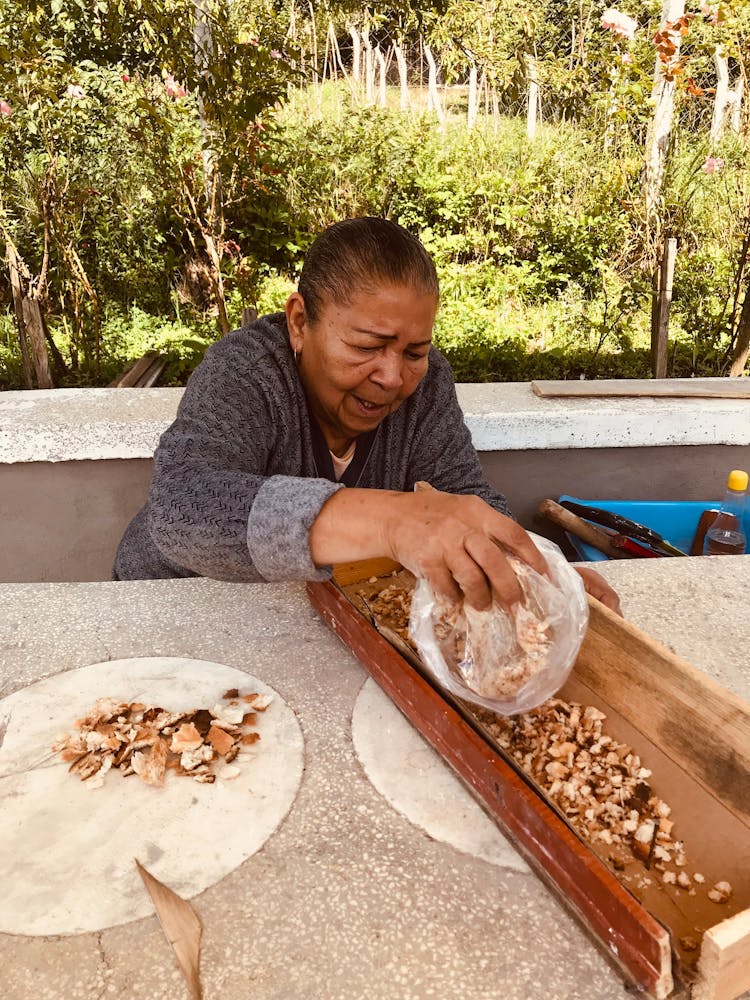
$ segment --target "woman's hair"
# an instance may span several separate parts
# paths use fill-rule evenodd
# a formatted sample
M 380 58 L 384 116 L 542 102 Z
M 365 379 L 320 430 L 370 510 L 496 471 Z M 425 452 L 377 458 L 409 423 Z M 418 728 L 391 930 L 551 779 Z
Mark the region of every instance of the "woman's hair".
M 376 217 L 363 217 L 341 221 L 331 226 L 320 234 L 306 253 L 298 285 L 310 321 L 316 322 L 324 302 L 349 303 L 355 291 L 369 291 L 382 284 L 407 286 L 439 296 L 439 285 L 434 262 L 419 240 L 394 222 Z

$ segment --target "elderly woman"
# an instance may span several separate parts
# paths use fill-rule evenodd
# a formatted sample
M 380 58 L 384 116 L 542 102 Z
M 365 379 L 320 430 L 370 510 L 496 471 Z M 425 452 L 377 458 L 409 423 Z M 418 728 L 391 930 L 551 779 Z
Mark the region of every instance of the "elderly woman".
M 117 553 L 114 576 L 119 579 L 207 576 L 230 581 L 326 579 L 333 563 L 390 555 L 448 597 L 485 608 L 494 594 L 506 606 L 521 598 L 520 588 L 504 552 L 512 552 L 543 573 L 546 564 L 527 533 L 510 517 L 505 497 L 485 481 L 458 404 L 449 365 L 430 343 L 439 298 L 435 265 L 418 240 L 392 222 L 371 217 L 340 222 L 326 230 L 307 252 L 297 291 L 288 298 L 285 312 L 264 317 L 214 344 L 189 381 L 174 423 L 160 439 L 148 502 L 129 525 Z M 614 608 L 618 597 L 596 573 L 583 572 L 587 589 Z M 413 492 L 416 481 L 427 480 L 437 492 Z

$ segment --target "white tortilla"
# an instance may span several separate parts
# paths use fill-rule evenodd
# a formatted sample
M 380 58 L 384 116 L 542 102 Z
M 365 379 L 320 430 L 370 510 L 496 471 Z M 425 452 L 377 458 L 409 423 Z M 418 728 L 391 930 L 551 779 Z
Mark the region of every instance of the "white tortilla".
M 357 755 L 370 781 L 391 806 L 431 837 L 498 866 L 528 873 L 528 866 L 455 775 L 372 679 L 368 679 L 362 688 L 355 704 L 352 720 L 353 741 Z
M 0 932 L 30 935 L 68 934 L 99 930 L 149 915 L 154 909 L 135 868 L 134 857 L 177 893 L 188 899 L 220 880 L 259 849 L 287 814 L 297 793 L 303 769 L 303 738 L 294 714 L 273 690 L 255 678 L 224 665 L 185 658 L 160 657 L 127 659 L 91 665 L 42 680 L 0 701 L 0 729 L 8 725 L 0 751 L 0 842 L 3 860 L 3 890 L 0 894 Z M 178 710 L 213 708 L 227 689 L 237 687 L 241 693 L 257 692 L 274 696 L 269 709 L 257 716 L 260 739 L 234 761 L 242 770 L 238 777 L 208 785 L 169 773 L 163 788 L 148 787 L 135 775 L 124 778 L 115 769 L 106 775 L 103 788 L 89 788 L 49 751 L 59 732 L 70 731 L 74 720 L 89 713 L 98 698 L 110 697 Z

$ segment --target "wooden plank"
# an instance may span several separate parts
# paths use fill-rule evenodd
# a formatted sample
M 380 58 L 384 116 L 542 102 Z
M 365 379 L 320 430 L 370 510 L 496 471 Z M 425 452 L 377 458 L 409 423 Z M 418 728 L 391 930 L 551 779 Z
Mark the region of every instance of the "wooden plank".
M 166 357 L 153 350 L 147 352 L 126 369 L 111 382 L 109 387 L 127 388 L 132 387 L 149 387 L 155 383 L 166 364 Z
M 553 380 L 532 382 L 532 390 L 537 396 L 554 398 L 606 397 L 700 398 L 729 398 L 750 399 L 750 378 L 706 378 L 702 379 L 586 380 Z
M 26 388 L 33 389 L 33 376 L 23 312 L 23 293 L 19 268 L 20 265 L 16 250 L 12 242 L 8 241 L 6 247 L 7 257 L 14 309 L 15 313 Z
M 142 388 L 149 388 L 154 386 L 162 374 L 168 363 L 168 357 L 161 355 L 153 359 L 151 364 L 138 382 L 138 386 Z
M 677 239 L 669 238 L 664 245 L 662 256 L 656 271 L 654 292 L 655 306 L 652 312 L 651 347 L 652 374 L 659 379 L 666 378 L 668 363 L 668 346 L 669 316 L 671 307 L 674 271 L 677 248 Z
M 710 929 L 704 936 L 698 968 L 701 978 L 693 988 L 690 1000 L 734 1000 L 750 988 L 750 909 L 741 912 Z
M 587 847 L 634 896 L 649 914 L 670 931 L 675 975 L 685 984 L 694 982 L 699 951 L 688 942 L 699 941 L 721 916 L 729 917 L 750 905 L 750 829 L 663 752 L 650 738 L 635 728 L 577 676 L 575 669 L 559 694 L 565 701 L 594 706 L 606 715 L 606 736 L 632 748 L 653 775 L 649 782 L 653 793 L 669 803 L 678 839 L 686 843 L 689 870 L 703 873 L 707 886 L 690 897 L 664 883 L 658 873 L 649 878 L 641 860 L 635 858 L 626 846 L 621 852 L 617 847 L 586 838 L 554 800 L 548 797 L 545 787 L 522 769 L 497 741 L 484 716 L 435 685 L 414 651 L 389 627 L 387 616 L 371 617 L 375 595 L 393 584 L 408 589 L 414 585 L 414 577 L 406 571 L 371 579 L 371 564 L 356 582 L 341 588 L 344 594 L 388 642 L 438 690 L 443 698 L 493 749 L 585 843 Z M 720 880 L 729 881 L 734 889 L 731 902 L 719 907 L 706 896 L 707 889 Z M 607 670 L 609 665 L 600 662 L 598 670 Z
M 679 963 L 678 976 L 685 982 L 696 981 L 699 952 L 684 942 L 702 940 L 704 933 L 722 919 L 732 916 L 750 905 L 750 829 L 668 755 L 668 748 L 663 748 L 639 730 L 586 685 L 575 669 L 559 694 L 565 701 L 595 706 L 607 716 L 604 726 L 607 736 L 634 749 L 651 774 L 648 780 L 651 792 L 671 806 L 670 820 L 674 822 L 673 838 L 684 843 L 688 873 L 702 872 L 706 881 L 690 896 L 663 883 L 658 870 L 653 877 L 646 877 L 641 862 L 624 856 L 625 868 L 616 870 L 617 878 L 632 891 L 647 911 L 671 932 L 673 950 Z M 719 906 L 708 898 L 707 890 L 718 881 L 729 881 L 734 889 L 732 900 Z M 591 850 L 607 864 L 614 857 L 605 844 L 587 841 Z M 600 663 L 599 670 L 607 671 L 610 664 Z M 642 691 L 640 699 L 649 695 Z
M 710 881 L 729 878 L 734 888 L 734 913 L 719 925 L 714 924 L 719 909 L 707 899 L 697 896 L 683 913 L 682 897 L 667 899 L 655 881 L 636 893 L 638 900 L 629 899 L 659 927 L 672 936 L 676 973 L 694 1000 L 733 1000 L 750 987 L 750 924 L 739 917 L 750 917 L 747 901 L 750 897 L 747 870 L 750 831 L 743 809 L 729 808 L 716 794 L 709 777 L 700 779 L 684 763 L 684 744 L 702 744 L 715 728 L 730 730 L 730 739 L 739 739 L 739 747 L 722 749 L 738 772 L 733 780 L 743 789 L 749 788 L 745 769 L 750 745 L 730 729 L 736 709 L 744 726 L 750 707 L 596 602 L 591 602 L 592 625 L 573 673 L 561 697 L 596 705 L 608 715 L 608 733 L 637 748 L 654 768 L 654 792 L 667 799 L 674 792 L 673 816 L 687 835 L 693 867 L 706 873 Z M 623 884 L 589 843 L 584 844 L 528 779 L 505 761 L 479 723 L 457 703 L 438 692 L 400 656 L 386 643 L 387 652 L 381 657 L 368 634 L 384 642 L 342 594 L 343 605 L 323 611 L 313 595 L 319 584 L 310 584 L 312 602 L 410 720 L 455 769 L 496 820 L 564 899 L 572 894 L 564 873 L 569 872 L 584 887 L 574 859 L 554 866 L 564 848 L 559 841 L 571 836 L 589 858 L 603 865 L 620 888 Z M 686 714 L 677 753 L 672 749 L 673 728 L 652 732 L 651 702 L 664 700 L 664 687 L 686 691 L 695 716 L 689 715 L 678 697 L 672 708 L 676 719 Z M 473 763 L 467 733 L 478 739 L 515 778 L 490 779 Z M 553 831 L 549 835 L 524 814 L 523 806 L 506 798 L 515 795 L 518 784 L 534 795 L 541 808 L 538 821 Z M 619 962 L 651 995 L 670 996 L 665 977 L 648 987 L 626 946 Z M 348 565 L 349 598 L 356 601 L 356 584 L 377 574 L 378 561 Z M 414 687 L 413 676 L 437 698 L 440 715 L 432 719 L 419 697 L 408 697 Z M 577 898 L 565 899 L 583 921 L 606 946 L 613 944 Z M 682 939 L 705 934 L 705 954 L 696 973 L 695 958 L 683 950 Z M 612 650 L 601 647 L 599 632 L 609 637 L 627 663 L 612 664 Z M 629 673 L 630 679 L 625 691 L 610 682 L 613 674 Z M 696 727 L 695 718 L 703 716 L 704 731 Z M 383 572 L 389 572 L 394 564 L 387 562 Z
M 657 744 L 679 765 L 743 822 L 750 825 L 750 706 L 689 664 L 596 601 L 589 599 L 590 613 L 589 627 L 575 666 L 575 673 L 616 711 Z
M 637 985 L 660 1000 L 669 996 L 673 986 L 669 935 L 664 927 L 652 918 L 556 814 L 425 679 L 402 658 L 331 583 L 308 583 L 307 591 L 314 606 L 406 716 L 461 777 L 493 817 L 565 903 L 569 905 Z

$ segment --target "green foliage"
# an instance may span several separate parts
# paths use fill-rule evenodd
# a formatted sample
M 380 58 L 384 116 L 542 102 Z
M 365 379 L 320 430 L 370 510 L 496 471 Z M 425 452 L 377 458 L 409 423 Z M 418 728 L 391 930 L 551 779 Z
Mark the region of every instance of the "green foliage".
M 10 313 L 0 313 L 0 390 L 17 389 L 24 388 L 23 374 L 20 351 L 18 349 L 17 333 L 14 319 Z
M 110 382 L 123 369 L 128 361 L 138 357 L 151 349 L 167 355 L 169 359 L 167 368 L 159 384 L 164 385 L 184 385 L 193 369 L 201 361 L 206 350 L 217 337 L 215 326 L 211 321 L 193 318 L 188 322 L 180 319 L 171 320 L 149 314 L 134 305 L 127 313 L 113 309 L 109 311 L 102 325 L 102 343 L 108 360 L 106 375 Z
M 13 242 L 29 271 L 28 281 L 51 314 L 65 314 L 71 378 L 104 379 L 102 324 L 108 303 L 127 309 L 134 300 L 144 309 L 168 312 L 174 287 L 185 284 L 184 268 L 202 269 L 216 286 L 227 240 L 222 211 L 223 201 L 240 206 L 255 195 L 261 117 L 283 94 L 293 72 L 290 57 L 281 52 L 283 29 L 267 6 L 217 0 L 105 0 L 0 0 L 0 95 L 5 109 L 0 119 L 0 235 Z M 248 283 L 230 258 L 224 264 L 230 284 Z
M 0 0 L 0 98 L 10 110 L 0 114 L 0 233 L 15 243 L 44 302 L 52 333 L 68 367 L 65 384 L 106 384 L 131 359 L 154 347 L 170 353 L 169 383 L 183 381 L 216 332 L 217 287 L 223 285 L 229 324 L 239 325 L 243 303 L 264 312 L 282 307 L 308 246 L 319 230 L 342 217 L 370 214 L 390 216 L 418 234 L 435 258 L 443 292 L 436 337 L 462 379 L 647 374 L 653 235 L 643 211 L 643 142 L 650 117 L 655 31 L 662 3 L 625 0 L 617 6 L 640 22 L 633 40 L 601 28 L 601 5 L 589 0 L 439 0 L 425 4 L 276 4 L 255 0 L 128 0 Z M 745 138 L 729 136 L 718 150 L 708 147 L 714 49 L 724 45 L 734 74 L 746 67 L 750 5 L 724 0 L 718 17 L 695 16 L 683 37 L 676 98 L 679 117 L 659 205 L 661 231 L 679 238 L 671 323 L 674 373 L 719 373 L 725 365 L 735 298 L 738 251 L 750 213 Z M 441 130 L 430 116 L 354 105 L 345 84 L 286 90 L 303 79 L 311 80 L 310 25 L 292 30 L 291 11 L 299 21 L 315 16 L 319 49 L 331 15 L 345 42 L 349 22 L 368 27 L 373 41 L 396 37 L 408 45 L 421 33 L 438 54 L 447 82 L 464 83 L 470 59 L 495 87 L 503 114 L 484 117 L 471 133 L 464 126 L 465 89 L 451 92 L 449 123 Z M 10 317 L 0 318 L 0 382 L 21 385 L 21 367 Z M 532 60 L 539 80 L 546 123 L 530 144 L 522 121 Z M 717 175 L 702 170 L 708 152 L 725 162 Z

